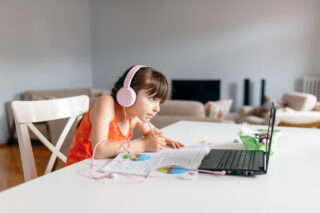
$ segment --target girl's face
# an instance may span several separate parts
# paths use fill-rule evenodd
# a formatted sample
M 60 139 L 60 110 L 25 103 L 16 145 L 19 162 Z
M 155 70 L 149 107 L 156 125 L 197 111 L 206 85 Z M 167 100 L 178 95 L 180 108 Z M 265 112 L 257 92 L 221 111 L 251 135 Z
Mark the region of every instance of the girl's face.
M 142 121 L 146 122 L 146 118 L 150 119 L 154 117 L 160 110 L 160 102 L 162 100 L 158 98 L 154 98 L 152 95 L 150 96 L 145 89 L 143 89 L 138 92 L 136 101 L 132 107 L 130 109 L 134 116 L 136 116 Z

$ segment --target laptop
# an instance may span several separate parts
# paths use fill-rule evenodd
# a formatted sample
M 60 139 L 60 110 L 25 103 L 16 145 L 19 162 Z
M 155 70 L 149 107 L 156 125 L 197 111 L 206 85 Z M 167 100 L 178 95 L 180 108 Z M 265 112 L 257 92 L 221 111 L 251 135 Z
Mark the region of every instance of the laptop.
M 203 170 L 216 171 L 225 171 L 227 175 L 231 175 L 252 176 L 257 175 L 266 174 L 268 169 L 269 158 L 272 142 L 272 138 L 276 114 L 276 110 L 272 102 L 271 108 L 268 128 L 267 135 L 267 143 L 266 152 L 258 150 L 240 150 L 212 149 L 206 157 L 202 161 L 199 169 Z

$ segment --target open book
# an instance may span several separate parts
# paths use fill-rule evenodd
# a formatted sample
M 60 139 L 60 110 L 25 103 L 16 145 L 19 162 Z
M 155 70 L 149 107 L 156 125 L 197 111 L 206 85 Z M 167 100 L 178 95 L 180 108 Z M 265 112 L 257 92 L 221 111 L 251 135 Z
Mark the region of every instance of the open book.
M 130 155 L 122 153 L 120 154 L 108 164 L 100 170 L 106 173 L 115 172 L 119 172 L 131 175 L 147 176 L 150 171 L 152 171 L 150 176 L 167 177 L 174 177 L 178 178 L 195 180 L 198 175 L 198 171 L 190 171 L 187 169 L 197 169 L 201 163 L 202 159 L 209 153 L 210 147 L 206 145 L 197 145 L 193 146 L 190 146 L 178 149 L 166 148 L 160 152 L 150 153 L 145 153 L 133 154 L 130 159 Z

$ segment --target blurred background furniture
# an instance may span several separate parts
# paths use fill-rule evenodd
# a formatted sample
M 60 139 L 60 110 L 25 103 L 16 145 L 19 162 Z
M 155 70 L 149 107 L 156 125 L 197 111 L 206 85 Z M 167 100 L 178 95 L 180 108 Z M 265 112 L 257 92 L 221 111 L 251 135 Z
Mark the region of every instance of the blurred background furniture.
M 156 127 L 161 128 L 181 120 L 215 122 L 235 122 L 235 116 L 229 113 L 229 108 L 223 117 L 215 118 L 208 112 L 208 106 L 199 101 L 179 100 L 166 100 L 166 102 L 160 106 L 160 111 L 151 121 Z M 100 96 L 105 94 L 109 94 L 110 90 L 99 89 L 82 88 L 78 89 L 48 90 L 26 91 L 22 96 L 22 100 L 28 101 L 33 100 L 46 100 L 81 95 L 85 95 L 89 96 L 89 107 L 91 107 Z M 35 125 L 47 139 L 55 143 L 57 142 L 59 136 L 67 121 L 66 119 L 61 119 L 57 120 L 44 122 L 39 122 Z M 8 122 L 11 140 L 17 140 L 11 105 L 11 102 L 7 103 Z M 66 141 L 61 148 L 62 154 L 67 154 L 69 147 L 75 132 L 74 128 L 66 137 Z M 214 102 L 207 102 L 212 105 L 216 103 L 218 105 L 229 100 L 222 100 Z M 31 140 L 39 140 L 31 131 L 30 136 Z M 140 137 L 140 134 L 135 128 L 134 133 L 134 138 Z M 232 99 L 229 107 L 232 105 Z M 213 111 L 213 107 L 211 108 L 211 112 Z
M 277 111 L 276 120 L 275 124 L 282 126 L 308 127 L 316 127 L 320 128 L 320 102 L 317 102 L 316 96 L 311 94 L 305 93 L 292 92 L 284 94 L 281 101 L 276 101 Z M 261 106 L 263 107 L 245 106 L 239 109 L 238 119 L 237 122 L 239 123 L 246 122 L 250 124 L 267 125 L 269 114 L 266 110 L 268 110 L 271 103 L 270 101 L 265 103 Z
M 162 128 L 169 125 L 181 120 L 192 121 L 215 122 L 233 123 L 236 122 L 232 120 L 228 120 L 228 116 L 225 116 L 225 118 L 217 118 L 207 117 L 205 105 L 199 101 L 179 100 L 166 100 L 160 107 L 160 111 L 150 122 L 158 128 Z M 142 136 L 135 127 L 134 132 L 134 139 Z
M 97 98 L 104 94 L 109 94 L 111 91 L 104 89 L 80 88 L 76 88 L 74 89 L 70 89 L 48 90 L 40 90 L 28 91 L 24 92 L 21 96 L 21 100 L 25 101 L 44 100 L 69 97 L 83 95 L 89 96 L 90 107 L 94 103 Z M 66 122 L 66 118 L 61 120 L 52 121 L 46 122 L 37 122 L 36 126 L 46 138 L 52 141 L 56 142 L 60 133 L 62 130 Z M 13 102 L 7 102 L 6 105 L 7 116 L 9 132 L 9 138 L 8 143 L 12 143 L 13 141 L 17 139 L 11 104 Z M 30 133 L 31 140 L 37 140 L 37 137 L 32 133 Z
M 89 108 L 89 100 L 88 96 L 83 95 L 72 97 L 48 100 L 30 101 L 12 101 L 12 109 L 14 117 L 18 139 L 21 158 L 25 182 L 37 177 L 37 173 L 36 166 L 33 154 L 29 131 L 32 131 L 37 138 L 52 152 L 44 174 L 51 172 L 57 157 L 65 163 L 66 161 L 66 156 L 59 151 L 66 138 L 68 133 L 74 125 L 75 121 L 79 121 L 83 114 L 87 112 Z M 49 121 L 58 119 L 68 119 L 68 120 L 59 137 L 56 143 L 51 142 L 39 131 L 33 123 Z

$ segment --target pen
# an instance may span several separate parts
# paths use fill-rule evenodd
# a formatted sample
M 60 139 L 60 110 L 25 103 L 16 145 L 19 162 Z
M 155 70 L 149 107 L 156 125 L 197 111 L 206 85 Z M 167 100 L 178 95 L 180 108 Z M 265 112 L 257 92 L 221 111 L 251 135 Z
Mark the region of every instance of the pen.
M 147 117 L 147 122 L 150 129 L 153 135 L 154 137 L 155 135 L 153 128 L 151 126 L 150 121 Z

